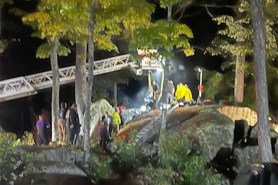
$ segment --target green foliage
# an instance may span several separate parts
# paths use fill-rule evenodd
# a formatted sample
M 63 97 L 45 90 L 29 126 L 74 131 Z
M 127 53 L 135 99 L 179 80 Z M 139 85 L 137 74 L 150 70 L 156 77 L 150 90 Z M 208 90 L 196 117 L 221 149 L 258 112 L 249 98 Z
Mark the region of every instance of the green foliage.
M 198 155 L 198 150 L 194 151 L 190 150 L 191 145 L 186 138 L 182 135 L 176 135 L 172 134 L 170 135 L 166 135 L 160 143 L 159 148 L 159 162 L 157 167 L 155 168 L 149 164 L 146 168 L 145 174 L 151 177 L 154 184 L 159 185 L 166 185 L 170 184 L 181 185 L 200 185 L 198 184 L 207 185 L 215 185 L 228 184 L 228 182 L 224 180 L 222 176 L 211 169 L 207 168 L 205 159 L 201 156 Z
M 148 164 L 145 168 L 145 175 L 150 176 L 154 185 L 172 185 L 174 184 L 173 180 L 174 176 L 174 173 L 172 169 L 170 168 L 155 168 L 150 164 Z
M 91 155 L 90 164 L 91 168 L 90 169 L 90 174 L 91 178 L 97 182 L 105 178 L 109 175 L 110 175 L 111 171 L 111 158 L 108 156 L 98 156 L 94 154 Z
M 180 2 L 182 0 L 160 0 L 159 2 L 161 7 L 164 8 L 166 8 L 170 5 L 168 4 L 173 4 L 174 5 Z
M 34 145 L 35 144 L 33 134 L 30 132 L 24 132 L 24 134 L 20 140 L 21 145 Z
M 20 140 L 16 140 L 16 136 L 13 134 L 8 133 L 1 131 L 0 134 L 0 183 L 3 182 L 7 182 L 12 181 L 16 179 L 16 175 L 14 172 L 20 164 L 21 162 L 19 153 L 17 149 L 17 147 L 20 143 Z
M 36 35 L 42 39 L 47 38 L 47 40 L 52 40 L 64 38 L 69 40 L 73 43 L 86 43 L 88 39 L 89 33 L 88 27 L 90 14 L 90 0 L 67 0 L 63 1 L 55 0 L 43 0 L 39 2 L 36 12 L 25 15 L 22 19 L 24 23 L 32 27 L 37 31 Z M 150 15 L 154 10 L 154 6 L 144 0 L 132 0 L 128 1 L 116 0 L 104 0 L 102 1 L 96 1 L 95 6 L 95 12 L 94 17 L 95 21 L 94 30 L 94 41 L 97 48 L 101 50 L 118 51 L 117 46 L 112 41 L 113 36 L 128 35 L 138 28 L 147 26 L 150 21 Z M 41 58 L 46 58 L 48 55 L 48 51 L 43 51 L 47 47 L 40 47 L 37 56 Z M 65 55 L 70 52 L 63 50 L 62 54 Z
M 36 52 L 36 57 L 41 59 L 45 59 L 50 57 L 50 51 L 51 47 L 49 43 L 45 43 L 40 46 L 39 47 Z M 71 53 L 71 50 L 68 48 L 64 46 L 59 43 L 58 48 L 58 55 L 61 56 L 66 56 Z
M 207 52 L 214 56 L 219 55 L 223 56 L 227 62 L 235 62 L 236 56 L 243 55 L 245 56 L 253 54 L 253 36 L 252 38 L 253 32 L 251 22 L 249 1 L 245 0 L 240 0 L 239 5 L 237 9 L 237 14 L 235 17 L 224 15 L 218 17 L 212 18 L 218 24 L 220 29 L 217 33 L 216 38 L 212 41 L 211 46 L 207 48 Z M 266 14 L 266 47 L 267 57 L 270 61 L 274 60 L 277 56 L 277 45 L 274 28 L 274 23 L 278 17 L 276 13 L 274 13 L 274 6 L 277 12 L 278 8 L 278 4 L 274 1 L 271 3 L 267 3 L 265 9 L 267 13 Z
M 184 159 L 180 156 L 187 156 L 189 155 L 191 151 L 188 146 L 190 146 L 189 145 L 188 141 L 180 136 L 175 135 L 173 134 L 174 135 L 169 135 L 165 137 L 159 146 L 158 150 L 159 152 L 159 162 L 161 166 L 165 168 L 171 166 L 175 168 L 177 169 L 175 170 L 182 170 L 180 169 L 184 168 Z M 175 147 L 173 147 L 173 143 L 175 143 Z
M 128 141 L 123 141 L 121 140 L 116 142 L 117 148 L 117 158 L 118 158 L 120 162 L 120 166 L 124 168 L 125 169 L 131 169 L 139 167 L 141 164 L 141 162 L 139 158 L 139 148 L 136 142 L 135 141 L 136 132 L 135 132 L 131 134 L 131 139 Z
M 205 70 L 204 73 L 204 78 L 203 76 L 205 86 L 204 91 L 204 97 L 217 101 L 221 99 L 226 99 L 231 96 L 233 95 L 233 85 L 234 73 L 232 72 L 228 72 L 224 74 L 222 74 L 218 72 Z
M 172 21 L 168 27 L 167 22 L 166 20 L 158 20 L 150 26 L 151 27 L 138 29 L 134 34 L 130 43 L 130 48 L 133 49 L 141 48 L 145 49 L 158 48 L 162 49 L 162 55 L 165 56 L 171 56 L 173 55 L 173 51 L 167 51 L 167 48 L 170 47 L 173 49 L 173 47 L 179 48 L 183 48 L 184 52 L 187 56 L 194 54 L 194 49 L 190 46 L 189 41 L 190 38 L 193 38 L 193 34 L 191 30 L 187 25 L 183 24 L 179 24 L 178 22 Z

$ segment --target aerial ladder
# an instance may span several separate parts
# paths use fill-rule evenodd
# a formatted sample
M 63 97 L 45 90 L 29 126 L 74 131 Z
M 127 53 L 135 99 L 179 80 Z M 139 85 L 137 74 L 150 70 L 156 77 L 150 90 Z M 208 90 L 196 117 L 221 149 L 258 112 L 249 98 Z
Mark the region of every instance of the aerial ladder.
M 52 71 L 43 72 L 27 76 L 23 76 L 0 81 L 0 102 L 16 99 L 33 95 L 38 93 L 38 91 L 44 89 L 52 87 L 53 82 L 52 79 Z M 124 69 L 129 69 L 137 75 L 143 75 L 145 71 L 156 70 L 162 68 L 160 58 L 152 59 L 148 58 L 148 60 L 144 60 L 145 56 L 140 63 L 133 58 L 130 54 L 126 54 L 122 55 L 105 59 L 94 61 L 94 75 L 99 75 L 112 72 L 117 71 Z M 71 83 L 75 81 L 75 66 L 68 66 L 70 67 L 59 68 L 59 77 L 61 85 Z M 141 53 L 138 52 L 139 58 Z M 151 52 L 158 52 L 155 50 Z M 87 65 L 87 72 L 88 70 L 88 63 Z
M 52 71 L 47 71 L 45 72 L 39 73 L 27 76 L 23 76 L 0 81 L 0 102 L 16 99 L 33 95 L 38 93 L 38 91 L 44 89 L 52 87 Z M 124 55 L 118 56 L 96 61 L 94 63 L 94 75 L 99 75 L 116 71 L 124 69 L 129 69 L 134 72 L 138 75 L 142 75 L 143 73 L 142 69 L 137 61 L 133 60 L 130 54 L 126 54 Z M 60 81 L 60 85 L 64 84 L 71 83 L 75 81 L 75 66 L 70 66 L 69 67 L 59 68 Z M 88 64 L 87 67 L 88 70 Z

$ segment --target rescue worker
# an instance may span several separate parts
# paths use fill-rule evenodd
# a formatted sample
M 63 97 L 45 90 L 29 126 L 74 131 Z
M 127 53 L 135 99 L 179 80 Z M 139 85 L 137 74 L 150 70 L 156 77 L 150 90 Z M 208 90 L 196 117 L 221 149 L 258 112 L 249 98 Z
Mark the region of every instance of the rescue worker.
M 184 86 L 185 94 L 184 92 L 185 96 L 184 95 L 185 104 L 191 105 L 190 104 L 190 103 L 192 100 L 192 93 L 188 86 L 187 85 L 186 83 Z
M 65 102 L 61 102 L 60 107 L 60 109 L 58 115 L 58 124 L 57 122 L 58 130 L 58 142 L 64 144 L 66 143 L 66 137 L 67 139 L 66 132 L 66 119 L 67 105 Z
M 177 86 L 175 94 L 175 98 L 178 103 L 181 104 L 179 103 L 184 103 L 185 91 L 186 91 L 184 86 L 181 81 Z
M 116 127 L 117 131 L 119 131 L 119 128 L 121 124 L 121 118 L 119 112 L 120 112 L 118 106 L 117 108 L 116 106 L 115 111 L 113 114 L 113 121 Z

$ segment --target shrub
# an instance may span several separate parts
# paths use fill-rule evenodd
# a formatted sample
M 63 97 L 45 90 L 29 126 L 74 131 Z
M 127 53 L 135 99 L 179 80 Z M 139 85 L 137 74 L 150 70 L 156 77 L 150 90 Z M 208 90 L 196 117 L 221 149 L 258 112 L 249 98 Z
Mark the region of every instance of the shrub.
M 20 157 L 19 150 L 18 152 L 17 147 L 20 143 L 20 140 L 16 140 L 16 136 L 15 135 L 10 133 L 6 133 L 1 131 L 0 134 L 0 182 L 3 183 L 11 182 L 17 178 L 16 174 L 14 173 L 18 166 L 22 164 Z
M 152 178 L 153 184 L 158 185 L 169 185 L 167 184 L 176 185 L 214 185 L 223 185 L 228 184 L 228 181 L 225 181 L 222 175 L 218 174 L 213 170 L 206 167 L 207 165 L 205 159 L 201 156 L 200 156 L 198 151 L 192 151 L 188 148 L 191 148 L 191 143 L 189 143 L 185 137 L 181 135 L 172 135 L 165 135 L 161 138 L 159 146 L 159 162 L 155 168 L 149 164 L 145 170 L 145 174 Z
M 106 178 L 111 172 L 111 165 L 110 165 L 112 160 L 111 160 L 109 156 L 98 156 L 94 154 L 91 155 L 90 163 L 91 169 L 90 167 L 91 174 L 91 178 L 97 182 L 101 180 L 102 179 Z
M 119 161 L 123 168 L 127 169 L 128 170 L 130 169 L 139 167 L 141 164 L 141 162 L 138 156 L 139 156 L 139 148 L 135 141 L 136 132 L 133 132 L 129 141 L 116 141 L 117 149 L 116 155 L 119 160 Z
M 24 134 L 21 139 L 21 145 L 34 145 L 35 144 L 33 136 L 33 134 L 29 132 L 24 132 Z

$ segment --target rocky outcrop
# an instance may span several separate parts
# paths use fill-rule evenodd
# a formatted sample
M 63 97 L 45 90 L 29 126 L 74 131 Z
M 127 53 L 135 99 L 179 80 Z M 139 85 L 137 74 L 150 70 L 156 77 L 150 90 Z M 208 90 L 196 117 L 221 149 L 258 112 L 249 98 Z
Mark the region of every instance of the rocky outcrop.
M 46 161 L 62 163 L 73 164 L 81 164 L 83 160 L 83 152 L 80 150 L 75 150 L 71 148 L 57 147 L 58 148 L 46 147 L 31 146 L 33 147 L 26 146 L 22 146 L 20 149 L 21 154 L 23 155 L 26 153 L 32 153 L 31 157 L 32 159 L 32 161 Z
M 256 162 L 258 162 L 258 146 L 247 146 L 249 147 L 241 148 L 235 148 L 234 151 L 234 155 L 237 156 L 237 163 L 235 167 L 234 168 L 235 171 L 239 172 L 244 166 L 252 164 Z
M 90 134 L 91 136 L 94 130 L 97 125 L 98 121 L 100 120 L 102 116 L 106 114 L 107 111 L 111 116 L 114 112 L 114 108 L 109 104 L 109 102 L 104 99 L 102 99 L 92 103 L 92 104 L 90 108 L 91 119 L 90 124 Z
M 194 146 L 199 146 L 201 153 L 207 161 L 211 161 L 216 155 L 220 148 L 228 148 L 226 147 L 232 148 L 233 144 L 234 124 L 230 119 L 214 110 L 205 110 L 201 111 L 196 115 L 190 119 L 182 123 L 180 130 L 183 134 Z

